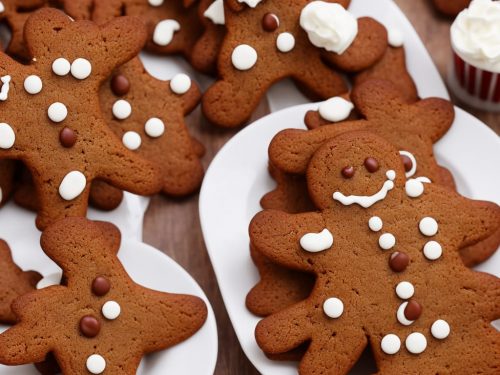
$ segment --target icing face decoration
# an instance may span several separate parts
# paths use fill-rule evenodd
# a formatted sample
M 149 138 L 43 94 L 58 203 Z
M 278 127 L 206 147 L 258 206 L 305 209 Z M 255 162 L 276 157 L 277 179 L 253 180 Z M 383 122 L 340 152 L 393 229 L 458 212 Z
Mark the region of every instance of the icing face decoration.
M 365 208 L 371 207 L 371 206 L 379 201 L 383 200 L 387 196 L 388 192 L 394 188 L 394 180 L 396 176 L 394 170 L 390 170 L 386 172 L 387 179 L 384 183 L 380 190 L 374 194 L 369 196 L 360 196 L 352 195 L 346 196 L 341 192 L 335 192 L 333 195 L 333 199 L 336 200 L 345 205 L 359 204 L 361 206 Z
M 203 15 L 207 18 L 211 20 L 214 24 L 219 25 L 223 25 L 225 24 L 225 20 L 224 9 L 223 0 L 215 0 L 206 10 Z
M 268 32 L 272 32 L 278 29 L 279 25 L 280 24 L 279 19 L 275 14 L 271 13 L 267 13 L 263 16 L 262 21 L 262 26 L 264 30 Z
M 160 46 L 166 46 L 171 43 L 175 32 L 180 30 L 180 24 L 176 20 L 172 20 L 164 20 L 159 22 L 156 26 L 154 31 L 153 38 L 154 43 Z
M 1 101 L 5 101 L 7 100 L 10 87 L 11 76 L 9 75 L 7 75 L 0 78 L 2 85 L 0 92 L 0 99 Z
M 314 46 L 322 48 L 330 52 L 334 52 L 340 55 L 347 50 L 354 40 L 358 32 L 358 27 L 357 20 L 347 11 L 341 5 L 334 3 L 329 3 L 322 1 L 312 1 L 302 9 L 300 20 L 300 25 L 307 33 L 310 41 Z
M 333 244 L 333 236 L 329 230 L 325 228 L 322 232 L 318 233 L 309 233 L 303 236 L 300 240 L 300 244 L 302 248 L 306 251 L 314 253 L 323 251 L 327 250 L 331 248 Z
M 349 179 L 353 177 L 355 172 L 355 170 L 353 166 L 347 166 L 342 169 L 341 173 L 344 178 Z
M 416 172 L 417 166 L 417 162 L 414 156 L 410 152 L 406 151 L 399 151 L 400 155 L 401 155 L 401 159 L 404 165 L 405 170 L 405 174 L 407 178 L 412 177 Z

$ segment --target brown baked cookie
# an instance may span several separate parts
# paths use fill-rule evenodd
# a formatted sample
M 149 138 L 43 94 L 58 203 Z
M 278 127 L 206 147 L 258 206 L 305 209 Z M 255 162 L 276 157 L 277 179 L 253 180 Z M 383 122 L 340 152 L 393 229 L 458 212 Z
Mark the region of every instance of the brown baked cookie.
M 443 14 L 448 16 L 453 17 L 457 16 L 460 12 L 469 6 L 471 0 L 432 0 L 434 6 L 437 10 Z
M 140 60 L 136 58 L 116 70 L 100 90 L 101 107 L 106 121 L 125 146 L 156 165 L 160 168 L 163 181 L 162 192 L 170 196 L 181 197 L 195 192 L 200 186 L 204 173 L 199 155 L 200 151 L 188 131 L 184 118 L 195 109 L 201 99 L 199 87 L 186 74 L 178 74 L 169 81 L 161 81 L 151 76 L 145 69 Z M 125 112 L 121 110 L 122 106 L 127 107 Z
M 181 0 L 94 0 L 94 8 L 92 16 L 93 20 L 99 24 L 107 22 L 116 17 L 125 15 L 138 17 L 147 26 L 148 37 L 145 49 L 148 51 L 159 54 L 180 54 L 184 56 L 189 60 L 194 46 L 202 32 L 202 27 L 199 21 L 197 7 L 194 6 L 186 7 Z
M 216 74 L 217 68 L 217 59 L 225 34 L 225 21 L 223 0 L 200 0 L 198 7 L 198 15 L 203 28 L 203 32 L 193 47 L 190 61 L 194 68 L 206 74 Z
M 13 161 L 5 160 L 0 160 L 0 207 L 6 203 L 10 197 L 14 187 L 14 177 L 15 165 Z
M 37 282 L 42 278 L 38 273 L 32 271 L 26 272 L 22 270 L 14 263 L 9 246 L 4 240 L 0 240 L 0 319 L 0 323 L 5 324 L 12 324 L 16 322 L 16 317 L 11 309 L 12 302 L 18 297 L 34 290 L 35 290 Z
M 12 308 L 19 320 L 18 324 L 0 335 L 0 362 L 9 365 L 43 362 L 50 351 L 54 354 L 63 373 L 72 374 L 82 373 L 135 374 L 141 359 L 145 354 L 165 349 L 185 340 L 199 330 L 206 320 L 207 310 L 205 303 L 197 297 L 159 292 L 145 288 L 133 282 L 119 261 L 99 226 L 83 218 L 68 218 L 49 227 L 42 235 L 41 243 L 44 250 L 63 270 L 68 280 L 67 286 L 52 286 L 26 295 L 16 300 Z
M 276 211 L 265 211 L 254 218 L 250 226 L 250 237 L 254 248 L 272 260 L 288 268 L 314 273 L 317 278 L 313 292 L 309 298 L 260 322 L 256 330 L 257 343 L 266 353 L 276 354 L 287 352 L 306 342 L 311 343 L 299 367 L 299 374 L 345 374 L 351 369 L 367 345 L 371 345 L 379 372 L 386 374 L 461 373 L 465 367 L 471 373 L 494 373 L 500 364 L 500 333 L 489 323 L 500 317 L 500 279 L 466 269 L 459 256 L 458 249 L 481 240 L 492 234 L 500 226 L 500 209 L 496 204 L 469 200 L 448 189 L 418 178 L 408 179 L 397 148 L 381 138 L 366 132 L 352 132 L 340 135 L 326 143 L 314 154 L 307 172 L 309 191 L 320 211 L 294 215 Z M 355 169 L 351 177 L 342 173 L 347 166 Z
M 128 61 L 138 53 L 146 36 L 141 23 L 138 19 L 123 17 L 99 27 L 88 21 L 71 21 L 67 15 L 55 9 L 42 9 L 33 14 L 25 24 L 25 37 L 30 53 L 35 60 L 28 66 L 18 64 L 4 54 L 0 55 L 0 75 L 11 84 L 6 100 L 0 103 L 3 124 L 1 130 L 4 135 L 0 147 L 0 158 L 21 159 L 31 170 L 40 204 L 37 221 L 38 228 L 44 228 L 50 223 L 65 216 L 85 216 L 91 181 L 101 179 L 121 189 L 144 195 L 155 194 L 160 188 L 160 176 L 157 168 L 125 148 L 112 132 L 101 114 L 98 93 L 98 88 L 116 67 Z

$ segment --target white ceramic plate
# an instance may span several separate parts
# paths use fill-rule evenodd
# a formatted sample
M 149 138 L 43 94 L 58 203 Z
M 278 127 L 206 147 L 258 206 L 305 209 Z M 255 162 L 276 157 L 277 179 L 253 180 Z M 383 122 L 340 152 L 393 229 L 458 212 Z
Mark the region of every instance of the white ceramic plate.
M 213 161 L 206 175 L 200 198 L 200 216 L 205 241 L 225 304 L 239 340 L 247 356 L 261 373 L 267 375 L 283 375 L 296 374 L 296 364 L 274 362 L 267 359 L 258 348 L 254 338 L 254 330 L 259 318 L 251 314 L 245 307 L 245 296 L 258 280 L 258 273 L 250 258 L 249 247 L 248 225 L 253 216 L 260 210 L 259 200 L 267 192 L 273 189 L 275 185 L 268 173 L 268 146 L 275 134 L 286 128 L 304 128 L 303 119 L 306 111 L 318 106 L 309 104 L 283 110 L 272 114 L 258 121 L 244 129 L 225 145 Z M 456 108 L 456 120 L 451 130 L 435 147 L 437 159 L 444 166 L 449 168 L 456 177 L 459 191 L 468 197 L 493 201 L 500 204 L 500 173 L 498 166 L 500 159 L 500 138 L 478 120 L 462 110 Z M 493 258 L 479 267 L 480 269 L 500 276 L 500 251 Z
M 130 239 L 122 242 L 119 257 L 127 271 L 135 282 L 151 289 L 168 292 L 194 295 L 203 299 L 208 307 L 208 318 L 206 323 L 194 336 L 182 343 L 170 349 L 145 357 L 141 363 L 138 375 L 186 374 L 209 375 L 213 374 L 216 364 L 218 347 L 217 328 L 214 314 L 209 302 L 201 288 L 186 271 L 169 257 L 148 245 L 135 240 Z M 12 367 L 0 366 L 0 375 L 32 375 L 39 374 L 31 364 L 26 366 Z M 0 326 L 0 331 L 6 327 Z

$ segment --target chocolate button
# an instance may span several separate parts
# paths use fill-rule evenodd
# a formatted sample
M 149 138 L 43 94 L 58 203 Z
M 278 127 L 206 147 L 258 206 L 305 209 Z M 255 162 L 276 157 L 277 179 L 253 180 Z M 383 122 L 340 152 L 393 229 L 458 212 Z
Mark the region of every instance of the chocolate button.
M 377 160 L 371 157 L 369 157 L 365 159 L 364 164 L 367 170 L 372 173 L 376 172 L 379 168 L 379 164 Z
M 405 318 L 411 321 L 415 321 L 416 320 L 420 317 L 422 312 L 422 308 L 420 304 L 414 300 L 410 300 L 407 305 L 404 311 Z
M 413 168 L 413 163 L 411 159 L 411 158 L 406 155 L 400 155 L 402 161 L 404 165 L 405 171 L 408 172 Z
M 125 95 L 129 92 L 130 88 L 130 83 L 128 79 L 123 75 L 117 75 L 112 78 L 111 83 L 111 88 L 113 92 L 116 96 L 121 96 Z
M 262 26 L 265 31 L 271 32 L 276 30 L 279 26 L 279 19 L 276 15 L 271 13 L 268 13 L 263 16 L 262 22 Z
M 67 148 L 71 148 L 76 142 L 77 138 L 76 134 L 72 129 L 65 127 L 60 132 L 60 142 L 63 147 Z
M 99 334 L 100 330 L 100 323 L 95 317 L 91 316 L 84 316 L 80 321 L 80 330 L 83 335 L 89 338 L 91 338 L 95 337 Z
M 408 255 L 405 253 L 400 252 L 396 252 L 391 255 L 389 262 L 390 268 L 395 272 L 400 272 L 404 271 L 407 267 L 409 263 L 410 259 Z
M 95 278 L 92 284 L 92 292 L 97 296 L 102 296 L 106 295 L 109 291 L 111 287 L 110 282 L 105 278 L 100 276 Z
M 355 172 L 354 167 L 350 166 L 343 168 L 341 172 L 343 177 L 348 179 L 353 177 Z

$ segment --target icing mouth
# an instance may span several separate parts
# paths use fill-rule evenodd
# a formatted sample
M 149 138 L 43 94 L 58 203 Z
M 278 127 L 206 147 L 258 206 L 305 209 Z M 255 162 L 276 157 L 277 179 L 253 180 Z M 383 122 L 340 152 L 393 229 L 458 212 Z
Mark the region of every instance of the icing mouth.
M 372 195 L 368 196 L 358 196 L 354 195 L 346 196 L 340 192 L 335 192 L 333 195 L 333 199 L 338 201 L 344 205 L 358 204 L 364 208 L 370 207 L 374 204 L 386 198 L 388 192 L 394 188 L 394 180 L 396 176 L 395 171 L 389 169 L 386 173 L 388 180 L 385 181 L 381 189 L 376 193 Z

